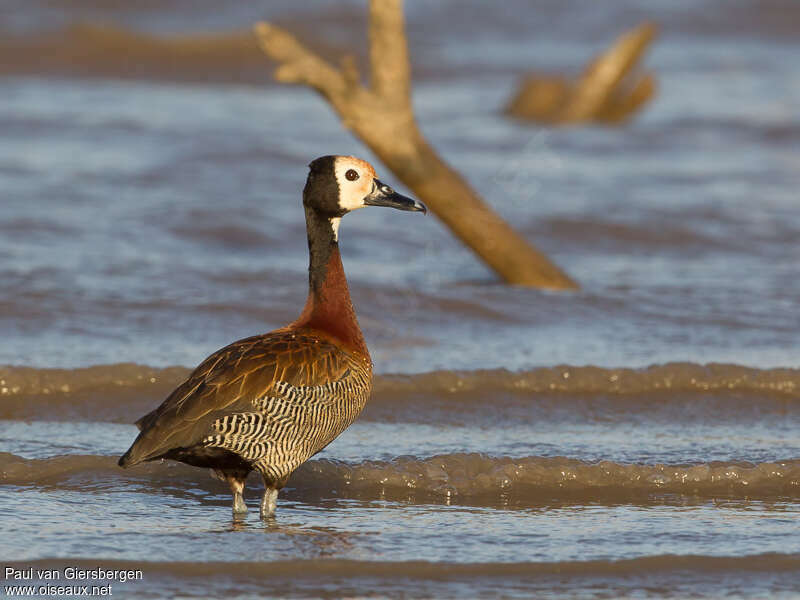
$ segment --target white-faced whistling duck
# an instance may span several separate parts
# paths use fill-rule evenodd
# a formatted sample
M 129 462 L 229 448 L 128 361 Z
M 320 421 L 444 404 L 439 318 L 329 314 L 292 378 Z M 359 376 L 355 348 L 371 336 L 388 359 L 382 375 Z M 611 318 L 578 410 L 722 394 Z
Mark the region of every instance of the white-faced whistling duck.
M 338 230 L 342 215 L 365 206 L 383 206 L 412 211 L 427 211 L 423 204 L 399 194 L 378 180 L 371 164 L 350 156 L 325 156 L 312 161 L 303 194 L 310 259 L 308 299 L 298 319 L 283 328 L 232 343 L 206 358 L 160 406 L 137 421 L 140 433 L 128 451 L 118 460 L 121 467 L 129 467 L 142 462 L 165 458 L 211 469 L 214 475 L 228 482 L 233 493 L 233 513 L 247 512 L 243 494 L 246 477 L 253 470 L 260 472 L 266 487 L 260 511 L 262 519 L 274 515 L 278 492 L 297 467 L 328 445 L 357 418 L 371 393 L 372 363 L 352 305 L 338 246 Z

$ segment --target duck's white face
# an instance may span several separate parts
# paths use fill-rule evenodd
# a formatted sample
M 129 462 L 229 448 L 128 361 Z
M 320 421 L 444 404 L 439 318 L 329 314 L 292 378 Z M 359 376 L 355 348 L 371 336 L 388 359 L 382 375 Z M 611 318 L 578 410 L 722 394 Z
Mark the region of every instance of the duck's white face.
M 376 174 L 372 166 L 366 161 L 350 156 L 337 156 L 334 165 L 335 176 L 339 191 L 339 205 L 341 209 L 349 212 L 366 206 L 365 198 L 374 191 L 376 178 Z
M 422 203 L 399 194 L 378 179 L 372 166 L 366 161 L 350 156 L 336 156 L 334 162 L 334 174 L 338 189 L 338 206 L 344 212 L 349 212 L 367 206 L 385 206 L 402 210 L 426 212 L 426 208 Z

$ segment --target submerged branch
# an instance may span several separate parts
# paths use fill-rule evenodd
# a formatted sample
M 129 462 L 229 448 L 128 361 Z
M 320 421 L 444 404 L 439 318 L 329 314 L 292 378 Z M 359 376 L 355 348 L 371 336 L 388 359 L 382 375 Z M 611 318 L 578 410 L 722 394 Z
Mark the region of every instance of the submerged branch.
M 655 95 L 655 77 L 649 73 L 642 75 L 635 68 L 656 35 L 656 27 L 648 22 L 620 35 L 609 48 L 592 60 L 578 79 L 573 82 L 564 77 L 532 74 L 525 78 L 506 109 L 512 116 L 541 122 L 564 125 L 594 122 L 613 123 L 624 121 L 632 116 Z

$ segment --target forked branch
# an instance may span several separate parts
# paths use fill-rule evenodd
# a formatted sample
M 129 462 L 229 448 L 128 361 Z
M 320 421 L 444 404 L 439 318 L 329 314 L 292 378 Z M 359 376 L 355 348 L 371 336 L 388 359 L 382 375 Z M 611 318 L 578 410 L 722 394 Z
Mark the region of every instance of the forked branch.
M 331 104 L 347 128 L 351 129 L 454 233 L 508 283 L 554 289 L 572 289 L 578 287 L 569 277 L 516 232 L 485 203 L 463 178 L 445 163 L 425 140 L 416 123 L 411 103 L 410 69 L 401 0 L 371 0 L 369 9 L 371 82 L 369 88 L 361 84 L 354 62 L 346 60 L 341 69 L 336 68 L 307 48 L 286 31 L 267 23 L 256 23 L 255 32 L 263 52 L 279 65 L 274 76 L 281 82 L 306 84 L 316 90 Z

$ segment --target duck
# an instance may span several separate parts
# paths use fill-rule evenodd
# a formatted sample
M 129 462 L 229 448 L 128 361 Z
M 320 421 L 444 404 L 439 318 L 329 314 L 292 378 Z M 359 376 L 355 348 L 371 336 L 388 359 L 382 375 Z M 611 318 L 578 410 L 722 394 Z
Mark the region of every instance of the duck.
M 147 461 L 167 459 L 210 470 L 213 476 L 228 483 L 232 494 L 234 517 L 248 511 L 243 497 L 246 478 L 253 471 L 259 472 L 265 488 L 260 507 L 261 519 L 275 517 L 278 494 L 298 467 L 327 446 L 356 420 L 371 394 L 373 364 L 351 299 L 338 244 L 341 217 L 362 207 L 375 206 L 427 213 L 423 203 L 402 195 L 379 180 L 373 167 L 366 161 L 352 156 L 328 155 L 312 160 L 302 196 L 309 250 L 309 288 L 305 306 L 296 321 L 274 331 L 238 340 L 209 355 L 158 407 L 135 422 L 140 432 L 128 450 L 119 458 L 118 465 L 126 469 Z

